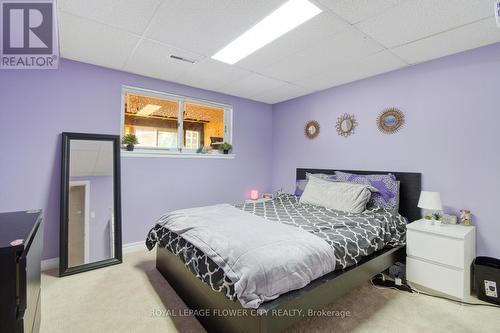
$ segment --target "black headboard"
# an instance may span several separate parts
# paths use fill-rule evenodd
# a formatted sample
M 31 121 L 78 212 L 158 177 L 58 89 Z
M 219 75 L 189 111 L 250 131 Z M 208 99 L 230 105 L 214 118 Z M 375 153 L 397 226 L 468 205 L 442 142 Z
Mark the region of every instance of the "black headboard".
M 348 170 L 317 169 L 297 168 L 296 173 L 296 179 L 299 180 L 306 179 L 306 173 L 316 173 L 333 174 L 337 171 L 364 175 L 371 174 L 386 174 L 390 173 L 395 175 L 396 179 L 400 182 L 400 194 L 399 213 L 407 218 L 410 223 L 421 218 L 422 217 L 420 209 L 417 206 L 419 197 L 421 190 L 421 173 L 398 172 L 388 171 L 370 171 Z

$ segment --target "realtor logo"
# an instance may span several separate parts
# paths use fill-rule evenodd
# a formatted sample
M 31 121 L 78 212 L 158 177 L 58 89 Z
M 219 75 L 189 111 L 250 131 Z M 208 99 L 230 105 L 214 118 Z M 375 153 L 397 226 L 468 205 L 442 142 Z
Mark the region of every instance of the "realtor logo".
M 59 55 L 58 48 L 57 24 L 55 14 L 55 6 L 54 1 L 10 1 L 1 1 L 1 54 L 0 68 L 5 69 L 53 69 L 57 68 Z

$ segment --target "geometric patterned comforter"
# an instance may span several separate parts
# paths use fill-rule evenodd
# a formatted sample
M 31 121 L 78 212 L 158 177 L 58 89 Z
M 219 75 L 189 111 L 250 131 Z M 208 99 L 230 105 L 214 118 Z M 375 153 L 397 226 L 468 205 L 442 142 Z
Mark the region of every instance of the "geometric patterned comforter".
M 309 204 L 304 204 L 299 202 L 300 197 L 287 194 L 279 194 L 273 200 L 258 203 L 248 202 L 234 206 L 247 212 L 263 217 L 271 223 L 283 223 L 300 228 L 323 239 L 334 248 L 336 259 L 336 270 L 340 270 L 356 264 L 363 258 L 383 248 L 404 245 L 406 240 L 406 228 L 407 220 L 399 214 L 378 207 L 374 207 L 359 214 L 349 213 Z M 226 297 L 232 300 L 236 299 L 233 283 L 225 274 L 223 270 L 201 251 L 178 235 L 164 228 L 161 217 L 148 234 L 146 245 L 150 251 L 156 244 L 167 249 L 180 258 L 194 275 L 212 287 L 212 289 L 224 293 Z

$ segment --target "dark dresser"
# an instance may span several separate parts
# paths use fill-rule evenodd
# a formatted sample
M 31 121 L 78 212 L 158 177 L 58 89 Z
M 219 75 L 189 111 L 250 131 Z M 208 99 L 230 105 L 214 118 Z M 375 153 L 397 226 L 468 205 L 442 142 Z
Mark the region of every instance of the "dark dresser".
M 35 332 L 39 332 L 41 310 L 40 303 L 41 258 L 43 247 L 43 224 L 41 210 L 33 210 L 4 213 L 0 213 L 0 333 Z

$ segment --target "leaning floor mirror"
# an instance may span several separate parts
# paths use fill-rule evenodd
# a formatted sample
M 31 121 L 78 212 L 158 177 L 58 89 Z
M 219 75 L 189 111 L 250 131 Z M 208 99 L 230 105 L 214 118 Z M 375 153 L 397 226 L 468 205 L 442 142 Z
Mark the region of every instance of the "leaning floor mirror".
M 120 167 L 120 153 L 119 136 L 111 135 L 72 133 L 62 133 L 62 142 L 60 229 L 60 256 L 59 275 L 64 276 L 115 264 L 122 263 L 121 224 Z

